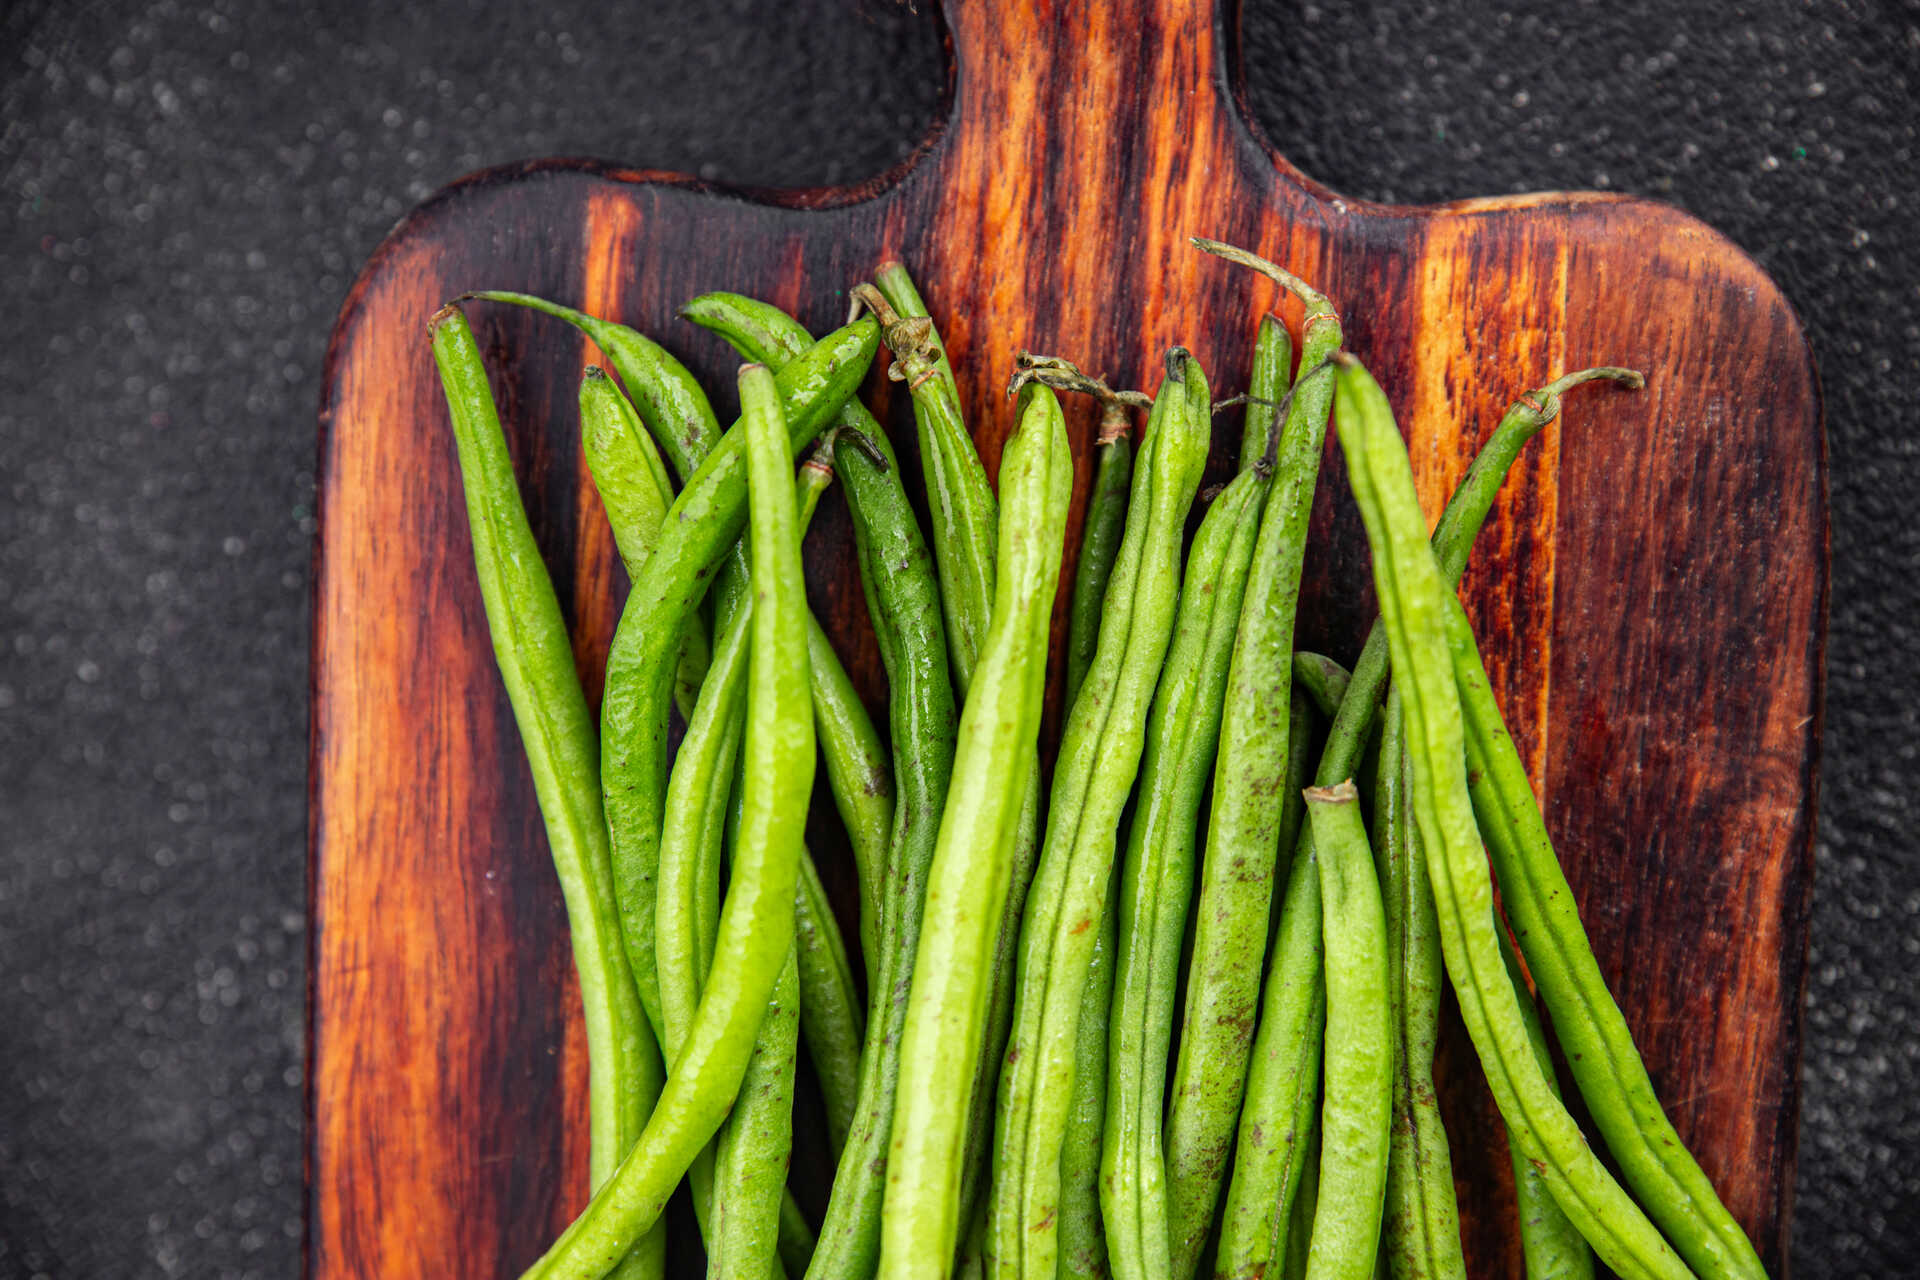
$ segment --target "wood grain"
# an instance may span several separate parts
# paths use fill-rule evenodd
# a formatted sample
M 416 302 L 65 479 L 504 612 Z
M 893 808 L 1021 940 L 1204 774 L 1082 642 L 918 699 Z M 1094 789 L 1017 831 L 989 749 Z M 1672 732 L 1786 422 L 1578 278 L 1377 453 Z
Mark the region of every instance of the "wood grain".
M 1342 199 L 1295 172 L 1251 126 L 1240 92 L 1236 22 L 1204 0 L 1121 0 L 1097 6 L 956 4 L 946 15 L 951 80 L 942 125 L 901 168 L 856 187 L 782 193 L 725 191 L 681 176 L 552 161 L 483 172 L 438 194 L 400 225 L 363 270 L 335 327 L 322 406 L 312 712 L 308 1273 L 316 1277 L 511 1274 L 532 1259 L 584 1200 L 585 1064 L 562 910 L 522 753 L 486 640 L 451 440 L 426 341 L 425 320 L 444 299 L 474 287 L 525 289 L 611 315 L 655 335 L 729 400 L 732 362 L 717 341 L 674 318 L 676 304 L 702 289 L 733 288 L 792 305 L 816 328 L 840 319 L 842 290 L 891 255 L 909 263 L 943 326 L 988 471 L 1011 424 L 1002 391 L 1018 348 L 1059 352 L 1130 385 L 1153 386 L 1167 345 L 1191 346 L 1224 390 L 1244 385 L 1255 319 L 1268 306 L 1299 320 L 1270 285 L 1192 252 L 1185 237 L 1202 233 L 1254 247 L 1321 285 L 1344 310 L 1349 343 L 1388 387 L 1431 515 L 1511 397 L 1571 367 L 1621 362 L 1647 371 L 1647 392 L 1582 391 L 1517 466 L 1462 589 L 1601 958 L 1676 1124 L 1778 1275 L 1784 1265 L 1793 1170 L 1826 595 L 1825 467 L 1817 385 L 1799 323 L 1775 286 L 1733 244 L 1671 208 L 1616 196 L 1551 194 L 1408 209 Z M 536 532 L 554 574 L 593 696 L 624 580 L 579 458 L 575 394 L 588 345 L 550 320 L 504 307 L 473 305 Z M 1504 1152 L 1470 1053 L 1456 1032 L 1441 1054 L 1473 1275 L 1518 1275 Z M 1331 448 L 1312 524 L 1299 642 L 1351 659 L 1373 613 L 1364 538 Z M 843 507 L 830 497 L 809 540 L 809 581 L 817 610 L 876 709 L 884 686 L 853 571 Z M 904 400 L 876 382 L 874 400 L 915 468 Z M 845 857 L 819 851 L 841 910 L 853 903 Z M 1069 418 L 1085 481 L 1093 412 L 1074 405 Z M 1216 475 L 1238 433 L 1222 418 Z

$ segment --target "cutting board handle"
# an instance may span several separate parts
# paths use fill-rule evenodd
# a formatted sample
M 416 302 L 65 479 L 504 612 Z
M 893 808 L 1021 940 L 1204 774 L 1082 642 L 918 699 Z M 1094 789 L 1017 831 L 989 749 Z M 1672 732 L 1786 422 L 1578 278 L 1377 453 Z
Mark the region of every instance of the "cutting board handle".
M 1330 197 L 1280 156 L 1246 115 L 1238 62 L 1240 0 L 1102 0 L 1096 3 L 1043 0 L 1037 3 L 998 4 L 988 0 L 948 0 L 943 12 L 951 44 L 953 99 L 943 149 L 995 157 L 1002 162 L 1045 163 L 1049 182 L 1063 196 L 1112 191 L 1116 168 L 1124 178 L 1136 166 L 1177 166 L 1182 157 L 1216 155 L 1215 141 L 1232 141 L 1232 151 L 1265 172 L 1221 176 L 1224 182 L 1249 179 L 1267 186 L 1273 170 L 1296 191 Z

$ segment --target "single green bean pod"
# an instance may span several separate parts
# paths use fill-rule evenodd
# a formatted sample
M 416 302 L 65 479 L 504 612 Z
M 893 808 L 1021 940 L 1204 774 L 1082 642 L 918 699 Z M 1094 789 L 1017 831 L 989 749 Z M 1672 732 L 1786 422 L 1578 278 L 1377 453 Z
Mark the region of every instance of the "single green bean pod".
M 1374 862 L 1360 812 L 1357 790 L 1349 780 L 1330 788 L 1311 787 L 1304 792 L 1313 830 L 1322 899 L 1326 1015 L 1318 1197 L 1309 1248 L 1307 1274 L 1313 1280 L 1371 1280 L 1377 1260 L 1388 1163 L 1394 1053 L 1389 1003 L 1385 919 Z
M 1538 1067 L 1499 947 L 1491 881 L 1467 789 L 1464 739 L 1445 622 L 1449 588 L 1429 544 L 1405 449 L 1383 392 L 1357 361 L 1341 357 L 1337 424 L 1353 490 L 1368 534 L 1381 613 L 1405 706 L 1407 749 L 1413 773 L 1412 803 L 1435 899 L 1447 972 L 1496 1103 L 1527 1158 L 1540 1167 L 1555 1198 L 1606 1264 L 1624 1277 L 1687 1277 L 1692 1274 L 1597 1158 Z
M 605 1183 L 642 1131 L 662 1084 L 660 1052 L 644 1017 L 622 942 L 600 791 L 597 741 L 556 595 L 525 514 L 478 344 L 459 309 L 448 306 L 432 320 L 432 346 L 452 420 L 467 503 L 476 569 L 493 647 L 527 754 L 567 912 L 584 1012 L 589 1061 L 590 1178 L 596 1188 Z M 651 1233 L 641 1253 L 657 1260 L 665 1233 Z M 660 1273 L 652 1260 L 629 1274 Z
M 1081 996 L 1112 869 L 1121 810 L 1137 776 L 1151 700 L 1171 635 L 1178 592 L 1185 521 L 1199 483 L 1209 441 L 1211 408 L 1205 376 L 1186 350 L 1173 349 L 1136 466 L 1123 541 L 1114 569 L 1096 655 L 1063 732 L 1048 809 L 1047 830 L 1022 930 L 1014 1025 L 1004 1061 L 994 1155 L 993 1200 L 988 1263 L 995 1276 L 1053 1274 L 1057 1264 L 1062 1144 L 1072 1093 Z
M 1133 444 L 1125 407 L 1111 402 L 1103 407 L 1092 491 L 1086 509 L 1081 547 L 1071 596 L 1065 670 L 1064 702 L 1071 706 L 1094 656 L 1107 589 L 1124 530 L 1133 461 Z
M 1002 512 L 993 614 L 960 720 L 954 768 L 928 880 L 923 923 L 902 1039 L 901 1070 L 895 1096 L 879 1273 L 884 1280 L 949 1276 L 964 1217 L 961 1190 L 975 1079 L 989 1070 L 982 1054 L 994 976 L 994 955 L 1013 866 L 1021 808 L 1030 774 L 1036 766 L 1050 616 L 1058 579 L 1073 475 L 1063 416 L 1053 392 L 1035 386 L 1023 394 L 1017 428 L 1007 441 L 1001 463 Z
M 1101 1165 L 1109 1090 L 1107 1063 L 1111 1026 L 1110 1009 L 1114 987 L 1120 882 L 1117 876 L 1111 880 L 1082 997 L 1074 1050 L 1076 1066 L 1061 1155 L 1061 1198 L 1058 1218 L 1060 1274 L 1105 1280 L 1110 1270 L 1108 1235 L 1100 1195 Z
M 1197 902 L 1185 1008 L 1166 1130 L 1173 1280 L 1190 1280 L 1216 1211 L 1248 1070 L 1279 857 L 1284 797 L 1280 784 L 1288 762 L 1293 633 L 1307 531 L 1333 388 L 1319 368 L 1341 342 L 1342 323 L 1329 298 L 1276 265 L 1212 241 L 1195 241 L 1200 247 L 1263 271 L 1301 299 L 1305 306 L 1300 377 L 1291 392 L 1283 431 L 1272 443 L 1274 473 L 1240 618 L 1228 681 Z

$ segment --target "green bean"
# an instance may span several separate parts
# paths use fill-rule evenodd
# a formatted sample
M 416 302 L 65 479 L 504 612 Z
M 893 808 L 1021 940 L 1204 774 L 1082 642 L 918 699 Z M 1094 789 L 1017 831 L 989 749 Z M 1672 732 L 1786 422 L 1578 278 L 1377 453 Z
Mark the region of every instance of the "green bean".
M 865 1014 L 855 986 L 849 955 L 815 862 L 807 855 L 801 862 L 796 946 L 801 998 L 800 1015 L 803 1038 L 821 1090 L 826 1115 L 829 1154 L 837 1158 L 845 1146 L 853 1120 L 853 1104 L 857 1096 L 860 1048 L 865 1032 Z
M 1134 450 L 1125 407 L 1112 403 L 1103 407 L 1100 431 L 1096 444 L 1098 455 L 1093 486 L 1085 512 L 1081 546 L 1069 608 L 1069 626 L 1065 665 L 1064 705 L 1071 706 L 1093 658 L 1106 591 L 1124 529 Z
M 890 261 L 876 272 L 876 288 L 856 288 L 853 295 L 882 321 L 884 339 L 897 358 L 889 374 L 905 381 L 911 393 L 924 481 L 931 513 L 931 531 L 956 696 L 964 699 L 995 599 L 996 501 L 963 419 L 951 366 L 926 307 L 904 266 Z M 1038 850 L 1042 775 L 1035 755 L 1022 804 L 993 964 L 993 977 L 983 1034 L 989 1068 L 975 1076 L 961 1194 L 962 1214 L 970 1213 L 988 1173 L 994 1129 L 999 1063 L 1013 1017 L 1014 977 L 1026 897 Z
M 696 608 L 718 564 L 743 531 L 746 502 L 744 435 L 732 430 L 689 481 L 667 515 L 660 543 L 628 598 L 609 653 L 602 711 L 602 782 L 612 843 L 615 885 L 630 962 L 649 1020 L 659 1024 L 659 994 L 653 949 L 657 858 L 665 788 L 666 708 L 677 638 L 686 617 Z M 810 440 L 854 390 L 875 348 L 877 329 L 864 320 L 828 336 L 777 375 L 791 442 L 795 450 Z
M 1590 1280 L 1594 1274 L 1593 1251 L 1554 1200 L 1542 1172 L 1526 1159 L 1517 1140 L 1509 1133 L 1509 1152 L 1515 1180 L 1516 1207 L 1527 1280 Z M 1560 1096 L 1544 1027 L 1506 929 L 1498 930 L 1502 958 L 1513 985 L 1530 1046 L 1543 1074 L 1556 1096 Z
M 1413 781 L 1412 804 L 1434 892 L 1446 967 L 1466 1025 L 1497 1103 L 1527 1158 L 1541 1169 L 1555 1198 L 1606 1264 L 1625 1277 L 1691 1275 L 1685 1266 L 1598 1160 L 1535 1062 L 1497 943 L 1491 881 L 1468 794 L 1460 703 L 1447 646 L 1445 601 L 1451 594 L 1429 545 L 1405 450 L 1383 393 L 1352 357 L 1341 357 L 1338 426 L 1352 487 L 1372 546 L 1374 576 L 1394 667 L 1402 688 Z
M 861 1060 L 860 1094 L 850 1142 L 841 1156 L 811 1273 L 821 1277 L 863 1277 L 873 1274 L 881 1244 L 881 1215 L 905 1021 L 921 931 L 928 875 L 953 767 L 957 724 L 940 603 L 930 556 L 898 472 L 877 449 L 857 447 L 864 437 L 843 431 L 835 457 L 861 553 L 863 583 L 889 679 L 889 716 L 898 794 L 885 878 L 877 976 L 871 996 L 872 1015 Z
M 1108 1095 L 1107 1061 L 1117 942 L 1119 877 L 1112 877 L 1096 931 L 1096 939 L 1082 996 L 1074 1050 L 1076 1065 L 1061 1154 L 1061 1188 L 1058 1218 L 1060 1274 L 1105 1280 L 1109 1273 L 1109 1253 L 1100 1195 L 1101 1166 Z
M 1327 297 L 1276 266 L 1211 241 L 1195 241 L 1201 248 L 1259 267 L 1305 303 L 1300 378 L 1292 392 L 1283 430 L 1273 442 L 1274 476 L 1250 573 L 1229 675 L 1198 895 L 1180 1044 L 1166 1125 L 1171 1275 L 1178 1280 L 1192 1277 L 1217 1207 L 1242 1100 L 1256 1020 L 1265 940 L 1269 934 L 1284 799 L 1280 785 L 1288 760 L 1293 634 L 1304 548 L 1333 389 L 1318 367 L 1341 342 L 1342 322 Z
M 1300 989 L 1309 970 L 1318 982 L 1318 877 L 1297 874 L 1312 858 L 1311 833 L 1303 831 L 1293 847 L 1294 877 L 1290 880 L 1270 962 L 1253 1061 L 1240 1122 L 1234 1177 L 1222 1233 L 1217 1274 L 1226 1278 L 1260 1275 L 1287 1230 L 1286 1215 L 1275 1209 L 1291 1194 L 1288 1170 L 1296 1167 L 1301 1090 L 1299 1058 L 1310 1049 L 1317 1055 L 1317 1033 L 1300 1012 Z M 1601 376 L 1635 385 L 1636 374 L 1603 368 L 1567 376 L 1523 398 L 1508 409 L 1449 500 L 1432 534 L 1433 553 L 1448 584 L 1457 583 L 1500 485 L 1524 444 L 1559 415 L 1561 391 Z M 1387 681 L 1388 647 L 1384 626 L 1376 619 L 1326 739 L 1313 781 L 1328 786 L 1352 774 L 1361 762 Z
M 711 672 L 679 747 L 670 777 L 660 855 L 656 939 L 668 1063 L 676 1059 L 709 969 L 718 925 L 720 865 L 724 831 L 736 823 L 741 789 L 730 786 L 742 730 L 750 599 L 725 614 Z M 845 950 L 812 860 L 802 849 L 796 923 L 796 957 L 801 995 L 800 1016 L 827 1110 L 829 1137 L 836 1151 L 844 1142 L 858 1068 L 862 1018 Z M 709 1149 L 696 1158 L 689 1175 L 696 1214 L 704 1233 L 709 1228 L 713 1154 Z M 830 473 L 809 460 L 796 480 L 796 522 L 803 528 Z M 797 1207 L 782 1206 L 781 1239 L 787 1245 L 795 1230 Z M 809 618 L 810 669 L 827 668 L 813 656 L 825 640 Z M 819 683 L 815 682 L 816 723 L 820 717 Z M 811 1230 L 805 1232 L 806 1252 L 811 1253 Z
M 1310 1243 L 1307 1276 L 1332 1280 L 1369 1280 L 1377 1264 L 1392 1112 L 1393 1047 L 1384 916 L 1380 890 L 1355 788 L 1349 780 L 1330 788 L 1310 787 L 1305 794 L 1313 832 L 1323 905 L 1324 980 L 1326 989 L 1325 1078 L 1321 1117 L 1322 1142 L 1315 1216 Z
M 1169 1250 L 1162 1124 L 1166 1077 L 1183 937 L 1190 904 L 1197 818 L 1218 737 L 1227 672 L 1269 478 L 1259 464 L 1233 479 L 1214 501 L 1195 537 L 1189 556 L 1174 637 L 1150 714 L 1140 785 L 1120 876 L 1118 969 L 1108 1063 L 1109 1101 L 1102 1156 L 1102 1203 L 1114 1273 L 1123 1280 L 1149 1280 L 1167 1273 Z
M 1765 1276 L 1757 1254 L 1666 1117 L 1625 1022 L 1594 957 L 1526 773 L 1488 685 L 1469 623 L 1456 601 L 1442 619 L 1465 721 L 1466 756 L 1473 803 L 1522 952 L 1536 980 L 1582 1097 L 1628 1183 L 1686 1261 L 1704 1279 Z
M 874 985 L 880 948 L 877 931 L 884 912 L 883 887 L 888 844 L 894 820 L 894 781 L 883 746 L 860 702 L 836 693 L 830 705 L 845 709 L 849 723 L 843 727 L 825 721 L 821 700 L 816 705 L 830 788 L 849 838 L 860 887 L 860 935 L 869 989 Z M 734 293 L 716 292 L 696 296 L 681 307 L 680 315 L 721 336 L 745 358 L 766 364 L 777 372 L 807 349 L 812 339 L 803 325 L 774 305 Z M 836 428 L 848 428 L 869 440 L 894 465 L 891 445 L 883 429 L 856 396 L 845 401 L 835 422 Z M 816 689 L 851 692 L 852 686 L 836 656 L 831 665 L 815 671 Z M 873 618 L 877 636 L 884 620 Z
M 778 1237 L 785 1178 L 791 1154 L 793 1089 L 800 1000 L 797 962 L 791 948 L 780 970 L 733 1107 L 714 1144 L 713 1188 L 708 1234 L 708 1275 L 716 1280 L 764 1280 L 779 1273 Z
M 1233 1170 L 1222 1214 L 1214 1275 L 1225 1280 L 1244 1280 L 1282 1272 L 1303 1274 L 1306 1239 L 1299 1229 L 1302 1215 L 1310 1217 L 1319 1161 L 1310 1137 L 1318 1134 L 1323 1032 L 1327 1015 L 1324 980 L 1322 903 L 1310 832 L 1299 829 L 1275 933 L 1258 1028 L 1249 1065 L 1245 1106 L 1239 1119 Z M 1309 708 L 1298 690 L 1291 696 L 1296 715 L 1290 733 L 1304 729 Z M 1290 1268 L 1286 1260 L 1298 1253 L 1301 1267 Z M 1288 786 L 1300 779 L 1291 767 Z
M 658 537 L 660 525 L 673 500 L 673 490 L 657 449 L 627 399 L 598 366 L 587 367 L 580 393 L 582 450 L 609 520 L 610 527 L 630 581 L 640 575 Z M 696 614 L 686 619 L 680 658 L 675 677 L 675 702 L 684 717 L 690 717 L 712 655 L 703 618 Z
M 1284 1254 L 1280 1272 L 1281 1280 L 1305 1280 L 1310 1252 L 1310 1243 L 1318 1202 L 1318 1174 L 1322 1152 L 1322 1143 L 1317 1108 L 1309 1118 L 1306 1140 L 1302 1145 L 1306 1156 L 1306 1165 L 1300 1174 L 1299 1189 L 1292 1201 L 1290 1213 L 1290 1226 L 1284 1242 Z M 1316 1090 L 1319 1077 L 1315 1072 Z
M 996 501 L 964 421 L 951 364 L 925 305 L 902 263 L 888 262 L 874 274 L 879 299 L 855 289 L 856 298 L 873 309 L 883 325 L 883 340 L 898 359 L 891 373 L 907 383 L 910 390 L 932 523 L 931 527 L 956 690 L 964 697 L 994 602 L 994 572 Z
M 459 309 L 449 306 L 432 318 L 432 346 L 452 421 L 465 490 L 478 580 L 496 660 L 521 732 L 566 907 L 584 1011 L 590 1069 L 590 1169 L 593 1186 L 603 1184 L 640 1133 L 662 1084 L 659 1051 L 643 1015 L 619 933 L 619 922 L 599 788 L 596 738 L 556 595 L 526 517 L 478 344 Z
M 1239 461 L 1240 470 L 1245 471 L 1266 455 L 1272 443 L 1277 406 L 1291 387 L 1293 350 L 1290 334 L 1276 315 L 1262 315 L 1257 331 Z
M 1063 416 L 1053 392 L 1036 386 L 1024 393 L 1017 427 L 1004 446 L 1000 474 L 1002 505 L 994 609 L 961 718 L 950 789 L 929 874 L 922 930 L 902 1038 L 901 1071 L 895 1099 L 879 1275 L 885 1280 L 948 1276 L 965 1214 L 961 1191 L 974 1081 L 988 1070 L 984 1052 L 995 954 L 1027 780 L 1036 764 L 1051 609 L 1059 573 L 1073 467 Z
M 517 292 L 489 290 L 464 293 L 458 301 L 476 299 L 510 304 L 531 308 L 571 324 L 599 346 L 633 398 L 635 408 L 682 480 L 689 482 L 722 433 L 707 397 L 694 376 L 663 347 L 632 329 L 535 296 Z
M 1307 694 L 1320 714 L 1330 720 L 1336 715 L 1351 681 L 1351 674 L 1335 660 L 1314 652 L 1297 650 L 1292 656 L 1292 682 Z
M 1375 816 L 1378 875 L 1384 890 L 1389 968 L 1389 1005 L 1396 1043 L 1392 1138 L 1386 1190 L 1385 1238 L 1393 1280 L 1465 1280 L 1466 1274 L 1447 1136 L 1441 1119 L 1432 1075 L 1443 974 L 1434 904 L 1409 805 L 1410 779 L 1405 750 L 1404 714 L 1398 689 L 1390 689 L 1377 771 Z
M 529 1276 L 595 1278 L 605 1274 L 657 1220 L 672 1189 L 723 1121 L 744 1076 L 754 1041 L 793 938 L 801 831 L 811 788 L 815 753 L 804 630 L 804 589 L 798 554 L 791 473 L 793 440 L 812 428 L 793 429 L 783 420 L 781 388 L 763 366 L 747 366 L 741 371 L 742 444 L 718 450 L 675 505 L 674 515 L 687 515 L 688 495 L 710 495 L 715 464 L 750 473 L 755 605 L 751 625 L 743 817 L 714 960 L 688 1036 L 648 1123 L 628 1156 Z M 709 566 L 738 532 L 724 501 L 713 499 L 705 522 L 668 520 L 669 534 L 648 565 L 648 581 L 659 575 L 680 530 L 694 527 L 717 537 L 701 563 Z
M 1049 802 L 1047 830 L 1022 930 L 1013 1034 L 1005 1054 L 993 1162 L 993 1202 L 988 1261 L 996 1275 L 1052 1275 L 1056 1269 L 1061 1145 L 1075 1068 L 1074 1041 L 1097 917 L 1111 876 L 1120 814 L 1138 771 L 1150 702 L 1170 638 L 1179 588 L 1184 523 L 1199 483 L 1210 434 L 1211 410 L 1204 373 L 1188 353 L 1177 347 L 1167 355 L 1168 373 L 1154 404 L 1134 476 L 1125 535 L 1115 565 L 1096 654 L 1062 735 Z

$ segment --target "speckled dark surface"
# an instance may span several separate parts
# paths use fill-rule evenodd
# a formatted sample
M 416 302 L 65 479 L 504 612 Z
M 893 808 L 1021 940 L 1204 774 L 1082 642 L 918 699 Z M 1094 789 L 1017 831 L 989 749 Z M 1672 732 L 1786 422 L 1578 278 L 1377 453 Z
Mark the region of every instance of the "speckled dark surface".
M 327 329 L 359 264 L 409 205 L 469 169 L 540 154 L 589 154 L 757 184 L 815 184 L 878 172 L 914 143 L 936 108 L 940 52 L 931 19 L 873 0 L 836 7 L 771 3 L 493 6 L 14 0 L 0 24 L 0 447 L 0 1276 L 291 1276 L 298 1262 L 308 605 L 315 398 Z M 1256 111 L 1285 151 L 1312 175 L 1352 195 L 1420 201 L 1557 186 L 1634 190 L 1679 202 L 1755 252 L 1807 317 L 1825 379 L 1832 475 L 1833 604 L 1795 1267 L 1801 1277 L 1914 1274 L 1920 1244 L 1920 847 L 1914 836 L 1920 615 L 1920 247 L 1920 4 L 1585 4 L 1249 3 L 1246 49 Z

